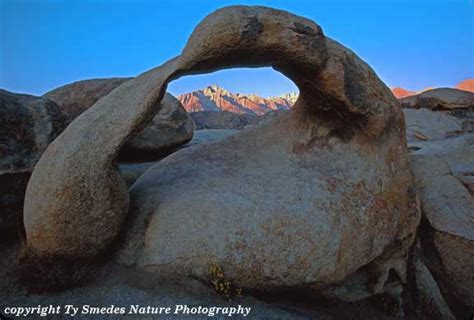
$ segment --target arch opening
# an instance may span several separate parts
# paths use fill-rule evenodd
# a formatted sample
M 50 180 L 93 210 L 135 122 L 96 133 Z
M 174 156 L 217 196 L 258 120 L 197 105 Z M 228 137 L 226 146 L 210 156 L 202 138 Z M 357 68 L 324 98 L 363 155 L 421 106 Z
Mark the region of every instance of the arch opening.
M 269 112 L 289 110 L 294 104 L 299 94 L 299 90 L 294 82 L 279 72 L 269 67 L 260 68 L 243 68 L 225 69 L 205 74 L 184 76 L 171 82 L 168 87 L 168 91 L 179 99 L 188 113 L 209 112 L 218 112 L 223 111 L 253 117 L 263 116 Z
M 105 249 L 118 234 L 129 209 L 129 194 L 116 166 L 117 155 L 128 139 L 146 127 L 156 114 L 165 95 L 168 83 L 187 75 L 202 74 L 235 67 L 271 67 L 285 75 L 298 86 L 300 94 L 292 113 L 298 119 L 281 128 L 294 134 L 296 140 L 304 139 L 304 147 L 310 150 L 317 139 L 321 140 L 333 136 L 349 139 L 359 130 L 361 138 L 355 144 L 368 145 L 369 139 L 384 143 L 387 136 L 388 146 L 405 138 L 400 125 L 387 125 L 401 123 L 403 114 L 394 107 L 398 102 L 370 69 L 352 53 L 323 35 L 321 28 L 315 22 L 278 10 L 261 7 L 232 6 L 216 11 L 201 22 L 190 37 L 182 53 L 173 59 L 122 84 L 80 116 L 49 146 L 36 166 L 28 185 L 24 213 L 28 244 L 32 251 L 44 256 L 53 255 L 69 257 L 93 257 Z M 77 227 L 74 238 L 62 231 Z M 275 134 L 269 134 L 266 146 L 271 145 Z M 57 237 L 45 239 L 44 234 L 53 234 Z

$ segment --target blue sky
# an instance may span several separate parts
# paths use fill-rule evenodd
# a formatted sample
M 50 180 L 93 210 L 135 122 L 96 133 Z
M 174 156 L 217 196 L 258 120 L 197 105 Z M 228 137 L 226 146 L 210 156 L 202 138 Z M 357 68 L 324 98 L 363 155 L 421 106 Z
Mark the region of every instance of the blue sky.
M 39 95 L 61 85 L 83 79 L 118 76 L 132 76 L 158 65 L 179 54 L 196 24 L 210 12 L 225 5 L 238 4 L 263 5 L 283 9 L 312 19 L 322 26 L 324 33 L 349 47 L 370 64 L 382 79 L 390 86 L 400 86 L 414 91 L 428 87 L 451 86 L 468 77 L 474 77 L 473 26 L 474 5 L 472 0 L 367 0 L 357 1 L 341 0 L 266 1 L 194 0 L 157 1 L 146 0 L 0 0 L 0 87 L 12 91 Z M 232 91 L 270 96 L 297 90 L 291 81 L 269 68 L 224 70 L 210 74 L 182 78 L 170 84 L 169 89 L 173 94 L 185 93 L 216 83 Z

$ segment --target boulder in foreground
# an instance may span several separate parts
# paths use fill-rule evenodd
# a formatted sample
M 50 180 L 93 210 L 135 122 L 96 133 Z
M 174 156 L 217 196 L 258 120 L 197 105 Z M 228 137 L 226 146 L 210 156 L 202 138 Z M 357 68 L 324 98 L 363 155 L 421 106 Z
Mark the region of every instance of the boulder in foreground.
M 42 153 L 48 145 L 64 128 L 64 120 L 58 107 L 54 102 L 48 99 L 22 94 L 17 94 L 0 89 L 0 233 L 15 233 L 22 229 L 23 221 L 23 201 L 28 180 L 35 165 Z
M 266 289 L 303 286 L 320 289 L 343 284 L 345 280 L 366 266 L 378 280 L 370 285 L 363 281 L 361 294 L 350 298 L 355 300 L 383 291 L 390 271 L 404 279 L 406 250 L 413 240 L 419 217 L 416 207 L 406 153 L 403 117 L 396 100 L 371 69 L 348 50 L 324 36 L 319 27 L 310 21 L 287 13 L 263 8 L 232 7 L 218 11 L 205 19 L 192 35 L 182 55 L 170 64 L 178 64 L 177 69 L 205 65 L 201 60 L 220 61 L 224 65 L 244 63 L 233 59 L 233 49 L 249 53 L 241 59 L 250 63 L 275 64 L 300 87 L 300 98 L 290 112 L 257 127 L 251 128 L 223 140 L 182 150 L 165 159 L 142 175 L 131 189 L 131 229 L 125 230 L 124 248 L 118 259 L 125 264 L 136 264 L 145 270 L 181 277 L 190 275 L 203 279 L 209 278 L 209 266 L 219 265 L 229 279 L 246 288 Z M 267 53 L 274 50 L 274 33 L 278 30 L 288 34 L 277 42 L 278 59 Z M 241 42 L 241 37 L 251 32 L 248 42 Z M 305 73 L 302 66 L 319 71 Z M 257 59 L 250 52 L 260 52 Z
M 121 160 L 158 160 L 168 153 L 174 148 L 187 142 L 192 139 L 194 128 L 193 122 L 179 101 L 170 94 L 166 94 L 165 98 L 163 102 L 164 107 L 158 113 L 150 124 L 144 129 L 129 140 L 125 145 L 120 155 Z M 108 94 L 117 87 L 132 78 L 111 78 L 107 79 L 93 79 L 80 81 L 57 88 L 43 95 L 57 103 L 65 117 L 68 124 L 93 105 L 100 99 Z
M 365 279 L 359 295 L 354 300 L 384 292 L 390 281 L 390 293 L 399 296 L 406 278 L 406 260 L 419 220 L 407 155 L 403 115 L 397 100 L 371 69 L 352 52 L 325 36 L 319 26 L 312 21 L 286 12 L 263 7 L 232 6 L 216 11 L 201 22 L 190 37 L 181 55 L 124 83 L 98 101 L 80 116 L 51 144 L 38 162 L 28 186 L 25 207 L 25 224 L 29 251 L 40 257 L 91 258 L 101 254 L 116 238 L 122 228 L 123 236 L 117 258 L 121 263 L 135 265 L 140 269 L 175 277 L 193 277 L 210 281 L 216 266 L 239 287 L 265 290 L 277 288 L 307 288 L 322 290 L 332 286 L 343 287 L 347 279 Z M 116 167 L 116 158 L 124 143 L 152 120 L 161 108 L 168 82 L 183 75 L 209 72 L 237 66 L 272 66 L 290 78 L 299 88 L 300 96 L 291 111 L 266 123 L 216 142 L 198 145 L 176 152 L 143 174 L 132 187 L 129 195 Z
M 399 100 L 403 108 L 425 108 L 435 110 L 444 110 L 465 109 L 474 108 L 474 93 L 466 91 L 450 88 L 438 88 L 436 89 L 428 90 L 416 95 L 409 96 Z

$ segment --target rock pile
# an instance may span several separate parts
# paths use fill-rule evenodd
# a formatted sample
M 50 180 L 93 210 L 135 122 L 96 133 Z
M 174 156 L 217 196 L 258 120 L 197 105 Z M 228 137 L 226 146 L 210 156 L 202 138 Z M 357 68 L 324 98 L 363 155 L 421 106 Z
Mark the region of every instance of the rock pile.
M 0 89 L 0 222 L 0 234 L 15 233 L 22 229 L 23 221 L 22 213 L 24 196 L 27 184 L 33 168 L 43 152 L 49 144 L 65 127 L 65 122 L 57 105 L 49 99 L 20 94 L 16 94 Z
M 23 204 L 26 187 L 30 176 L 36 163 L 49 144 L 63 131 L 65 127 L 97 101 L 121 84 L 129 79 L 103 79 L 82 81 L 53 90 L 42 97 L 12 93 L 4 90 L 0 90 L 0 135 L 2 136 L 0 146 L 0 230 L 2 234 L 15 234 L 23 229 Z M 121 151 L 120 160 L 159 160 L 181 145 L 189 141 L 193 137 L 194 126 L 193 122 L 177 99 L 167 93 L 162 103 L 163 107 L 147 127 L 129 139 Z
M 175 148 L 191 140 L 193 135 L 194 127 L 193 122 L 179 101 L 168 93 L 163 100 L 163 106 L 147 127 L 129 139 L 122 150 L 119 158 L 122 160 L 158 160 Z M 43 96 L 56 102 L 65 117 L 68 124 L 117 87 L 132 78 L 111 78 L 109 79 L 97 79 L 80 81 L 52 90 Z
M 450 88 L 438 88 L 436 89 L 428 90 L 416 95 L 414 95 L 400 99 L 403 108 L 425 108 L 433 110 L 445 110 L 468 109 L 474 108 L 474 102 L 473 93 L 471 92 Z
M 408 145 L 411 150 L 410 160 L 421 205 L 424 219 L 420 228 L 419 236 L 422 247 L 415 259 L 418 276 L 434 278 L 430 285 L 431 303 L 425 303 L 425 309 L 437 310 L 438 318 L 448 319 L 454 317 L 449 309 L 448 304 L 457 317 L 463 318 L 474 310 L 474 278 L 470 275 L 474 274 L 474 176 L 474 133 L 472 133 L 472 116 L 474 109 L 474 93 L 451 89 L 437 89 L 412 97 L 406 102 L 408 98 L 402 99 L 402 105 L 411 108 L 404 110 L 406 116 Z M 424 272 L 425 276 L 418 274 Z M 424 297 L 429 295 L 425 292 Z
M 193 276 L 207 280 L 209 266 L 218 265 L 241 287 L 265 289 L 306 286 L 318 290 L 343 286 L 345 280 L 355 274 L 367 276 L 361 269 L 371 269 L 376 281 L 366 283 L 357 299 L 375 293 L 383 293 L 389 274 L 397 273 L 399 289 L 406 277 L 406 256 L 414 238 L 419 217 L 416 207 L 405 143 L 403 116 L 396 99 L 370 68 L 353 53 L 325 36 L 318 25 L 307 19 L 270 8 L 235 6 L 216 11 L 198 25 L 180 56 L 121 85 L 82 114 L 49 147 L 40 159 L 29 183 L 25 208 L 25 223 L 29 250 L 38 256 L 93 257 L 108 247 L 117 236 L 128 213 L 130 220 L 118 258 L 124 264 L 137 264 L 141 269 L 177 276 Z M 123 144 L 132 134 L 152 120 L 163 98 L 166 84 L 179 76 L 242 65 L 253 66 L 272 66 L 294 81 L 302 93 L 291 112 L 263 125 L 216 142 L 185 149 L 170 156 L 146 172 L 133 186 L 129 195 L 117 171 L 114 161 Z
M 214 286 L 217 292 L 227 298 L 244 290 L 264 299 L 273 299 L 283 292 L 287 299 L 303 296 L 316 306 L 313 313 L 297 313 L 300 318 L 339 317 L 378 319 L 388 317 L 450 319 L 470 317 L 474 309 L 474 239 L 473 168 L 472 95 L 442 89 L 401 100 L 401 105 L 368 65 L 346 48 L 325 36 L 320 26 L 310 20 L 283 11 L 263 7 L 229 6 L 210 14 L 193 31 L 181 55 L 134 78 L 76 84 L 47 94 L 51 99 L 13 95 L 2 91 L 1 120 L 6 119 L 7 137 L 0 150 L 4 155 L 0 176 L 34 168 L 26 190 L 24 221 L 27 241 L 22 258 L 36 266 L 55 266 L 55 261 L 91 263 L 98 257 L 109 257 L 107 265 L 93 271 L 100 276 L 92 285 L 43 298 L 64 300 L 67 295 L 79 300 L 102 288 L 101 301 L 155 301 L 157 286 L 160 290 L 160 301 L 173 301 L 185 290 L 190 301 L 215 301 L 201 285 L 192 295 L 187 290 L 196 279 Z M 161 115 L 175 124 L 173 133 L 190 118 L 179 116 L 180 103 L 165 92 L 168 83 L 184 75 L 209 72 L 236 66 L 271 66 L 293 80 L 301 94 L 291 110 L 240 132 L 203 130 L 190 144 L 155 164 L 116 165 L 120 152 L 146 150 L 177 140 L 156 124 Z M 279 310 L 245 297 L 257 311 L 275 318 L 297 318 L 294 311 Z M 0 261 L 0 277 L 8 278 L 7 263 Z M 70 124 L 62 133 L 61 107 Z M 17 293 L 9 303 L 24 303 L 24 297 Z M 48 279 L 54 279 L 57 268 L 47 268 Z M 325 301 L 323 311 L 319 310 L 316 301 Z M 90 97 L 81 94 L 90 89 Z

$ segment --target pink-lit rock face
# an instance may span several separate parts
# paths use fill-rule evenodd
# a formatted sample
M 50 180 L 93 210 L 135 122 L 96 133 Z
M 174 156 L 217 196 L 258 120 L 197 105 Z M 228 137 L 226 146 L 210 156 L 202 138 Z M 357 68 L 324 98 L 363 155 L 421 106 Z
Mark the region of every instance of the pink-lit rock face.
M 248 95 L 245 94 L 233 93 L 216 85 L 212 85 L 204 89 L 181 95 L 178 98 L 188 112 L 213 111 L 227 111 L 240 114 L 262 115 L 270 111 L 288 110 L 293 106 L 297 98 L 297 93 L 288 94 L 277 97 L 265 98 L 252 94 Z
M 474 92 L 474 79 L 472 78 L 468 78 L 470 79 L 466 79 L 457 84 L 456 87 L 457 89 L 467 91 Z
M 425 92 L 437 89 L 444 89 L 444 88 L 431 87 L 425 88 L 422 90 L 418 91 L 414 91 L 408 90 L 400 87 L 396 87 L 391 89 L 392 92 L 396 98 L 401 99 L 412 96 L 417 95 L 419 95 Z M 451 89 L 456 89 L 465 91 L 474 92 L 474 79 L 470 78 L 469 78 L 460 82 L 453 88 Z M 447 88 L 445 89 L 450 89 L 451 88 Z
M 397 87 L 392 89 L 392 93 L 394 94 L 397 99 L 398 97 L 398 99 L 410 96 L 416 94 L 416 92 L 404 89 L 404 88 Z

